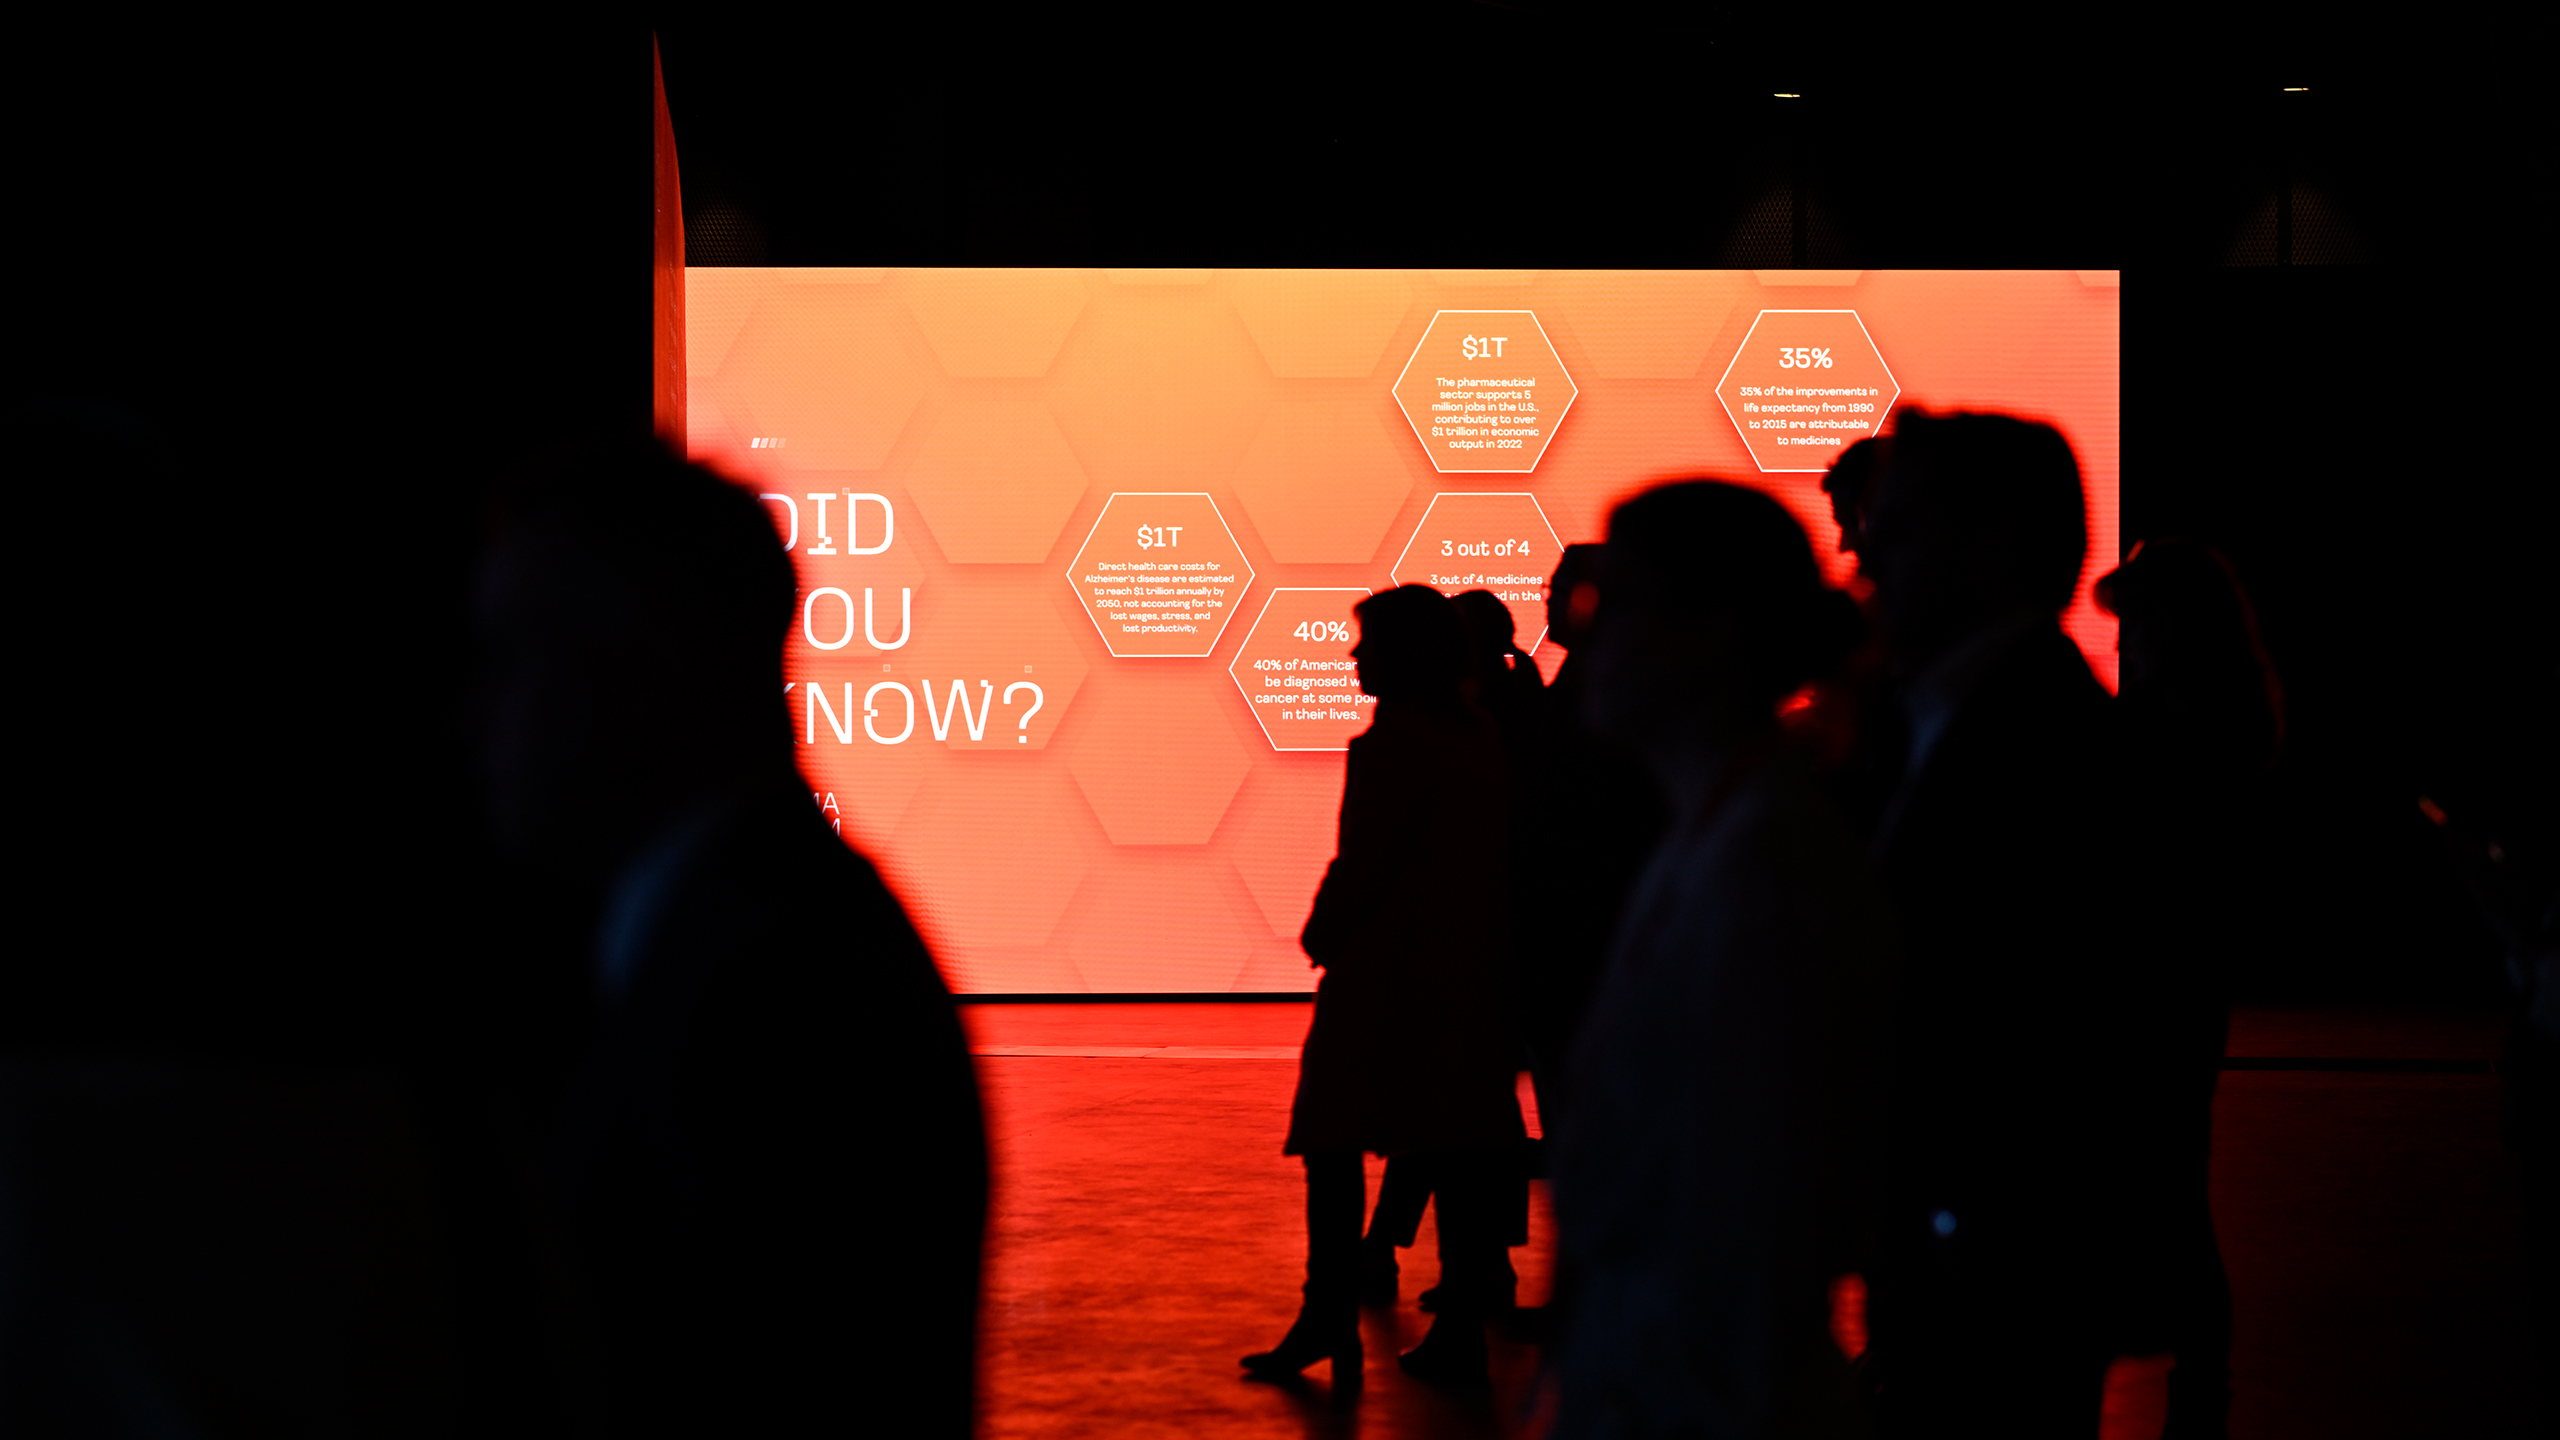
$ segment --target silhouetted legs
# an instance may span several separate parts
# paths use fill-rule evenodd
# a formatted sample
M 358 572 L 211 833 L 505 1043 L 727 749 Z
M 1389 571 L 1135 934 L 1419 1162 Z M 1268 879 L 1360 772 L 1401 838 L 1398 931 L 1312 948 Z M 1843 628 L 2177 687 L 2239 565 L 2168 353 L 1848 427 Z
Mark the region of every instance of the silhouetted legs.
M 1308 1276 L 1305 1291 L 1309 1307 L 1325 1306 L 1355 1320 L 1359 1249 L 1366 1190 L 1360 1152 L 1319 1152 L 1303 1157 L 1308 1175 L 1307 1215 L 1309 1242 Z
M 1337 1385 L 1357 1379 L 1362 1348 L 1358 1330 L 1359 1277 L 1365 1185 L 1361 1152 L 1312 1152 L 1303 1157 L 1307 1173 L 1308 1262 L 1302 1311 L 1281 1344 L 1272 1351 L 1244 1357 L 1243 1365 L 1259 1374 L 1274 1377 L 1293 1374 L 1320 1359 L 1334 1358 Z
M 1479 1320 L 1510 1305 L 1514 1280 L 1506 1245 L 1512 1206 L 1508 1203 L 1518 1181 L 1516 1160 L 1508 1150 L 1444 1152 L 1432 1157 L 1439 1217 L 1438 1232 L 1441 1272 L 1439 1311 L 1445 1315 L 1472 1314 Z
M 1509 1191 L 1520 1184 L 1516 1155 L 1510 1149 L 1427 1153 L 1392 1160 L 1388 1179 L 1403 1164 L 1409 1188 L 1400 1192 L 1416 1213 L 1421 1200 L 1437 1195 L 1441 1283 L 1434 1327 L 1421 1345 L 1403 1358 L 1409 1372 L 1436 1383 L 1476 1388 L 1486 1382 L 1485 1320 L 1510 1306 L 1516 1281 L 1505 1244 L 1510 1216 Z M 1357 1375 L 1360 1352 L 1358 1305 L 1364 1246 L 1361 1221 L 1366 1194 L 1360 1152 L 1316 1152 L 1303 1156 L 1308 1176 L 1308 1266 L 1301 1315 L 1277 1348 L 1243 1358 L 1245 1367 L 1265 1376 L 1291 1375 L 1320 1359 L 1335 1358 L 1337 1384 Z M 1371 1232 L 1392 1238 L 1398 1232 L 1382 1224 Z M 1381 1210 L 1390 1196 L 1382 1182 Z
M 1363 1303 L 1390 1306 L 1396 1302 L 1399 1267 L 1393 1251 L 1415 1244 L 1422 1214 L 1441 1184 L 1435 1167 L 1449 1157 L 1424 1151 L 1389 1158 L 1362 1245 L 1360 1268 Z M 1509 1246 L 1527 1244 L 1528 1185 L 1517 1161 L 1487 1170 L 1502 1237 L 1486 1285 L 1495 1314 L 1512 1309 L 1517 1279 L 1507 1252 Z M 1444 1284 L 1421 1297 L 1424 1309 L 1438 1311 L 1446 1297 L 1444 1231 Z M 1460 1164 L 1474 1163 L 1460 1156 Z M 1444 1226 L 1447 1202 L 1443 1197 Z
M 1414 1245 L 1420 1220 L 1433 1191 L 1427 1156 L 1412 1154 L 1388 1158 L 1375 1208 L 1371 1215 L 1361 1261 L 1363 1299 L 1366 1304 L 1392 1305 L 1396 1302 L 1399 1268 L 1393 1251 Z
M 1508 1227 L 1507 1190 L 1520 1184 L 1516 1156 L 1508 1149 L 1442 1152 L 1429 1157 L 1436 1199 L 1441 1273 L 1434 1326 L 1421 1345 L 1401 1359 L 1409 1374 L 1440 1384 L 1476 1389 L 1487 1383 L 1486 1320 L 1511 1304 L 1514 1279 L 1505 1243 Z

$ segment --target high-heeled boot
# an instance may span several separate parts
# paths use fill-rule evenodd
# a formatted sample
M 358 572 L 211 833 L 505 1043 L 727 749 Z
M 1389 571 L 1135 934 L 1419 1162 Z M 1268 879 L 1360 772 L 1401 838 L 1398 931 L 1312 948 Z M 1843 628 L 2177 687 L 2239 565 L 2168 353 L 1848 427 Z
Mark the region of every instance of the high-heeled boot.
M 1359 1263 L 1363 1199 L 1362 1158 L 1358 1152 L 1312 1152 L 1305 1157 L 1308 1176 L 1308 1265 L 1301 1312 L 1285 1337 L 1273 1350 L 1243 1357 L 1242 1364 L 1257 1376 L 1272 1379 L 1290 1377 L 1319 1359 L 1332 1358 L 1337 1387 L 1358 1382 L 1363 1351 L 1359 1331 Z
M 1421 1343 L 1399 1357 L 1399 1365 L 1408 1375 L 1448 1390 L 1479 1392 L 1490 1387 L 1489 1356 L 1482 1312 L 1456 1314 L 1445 1311 L 1435 1318 L 1432 1328 Z
M 1384 1167 L 1375 1206 L 1362 1247 L 1362 1304 L 1392 1308 L 1399 1299 L 1399 1268 L 1394 1251 L 1414 1245 L 1419 1223 L 1432 1194 L 1431 1158 L 1424 1153 L 1393 1156 Z
M 1511 1156 L 1502 1153 L 1445 1152 L 1433 1158 L 1441 1264 L 1434 1326 L 1422 1343 L 1399 1359 L 1407 1374 L 1452 1390 L 1480 1391 L 1490 1385 L 1485 1325 L 1497 1306 L 1509 1306 L 1514 1281 L 1503 1242 L 1498 1180 Z
M 1332 1379 L 1337 1386 L 1358 1383 L 1364 1359 L 1356 1294 L 1328 1294 L 1310 1284 L 1300 1314 L 1278 1346 L 1269 1351 L 1242 1357 L 1243 1367 L 1264 1378 L 1286 1378 L 1325 1358 L 1333 1362 Z
M 1364 1239 L 1361 1249 L 1360 1304 L 1391 1308 L 1399 1299 L 1400 1268 L 1392 1241 L 1376 1237 Z

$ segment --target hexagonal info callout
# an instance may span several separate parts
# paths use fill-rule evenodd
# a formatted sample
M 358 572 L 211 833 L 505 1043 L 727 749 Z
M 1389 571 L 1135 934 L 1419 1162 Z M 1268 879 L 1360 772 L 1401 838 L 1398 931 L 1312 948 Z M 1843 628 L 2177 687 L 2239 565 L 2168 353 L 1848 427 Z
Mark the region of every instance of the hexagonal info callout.
M 1067 579 L 1114 657 L 1200 657 L 1210 653 L 1251 583 L 1253 571 L 1210 495 L 1196 492 L 1122 492 L 1111 495 L 1070 567 Z
M 1718 384 L 1716 395 L 1762 472 L 1818 472 L 1826 469 L 1842 447 L 1880 433 L 1900 389 L 1855 310 L 1761 310 Z
M 1545 633 L 1544 588 L 1563 548 L 1534 496 L 1526 493 L 1443 493 L 1436 496 L 1390 572 L 1397 584 L 1424 584 L 1448 594 L 1479 588 L 1493 592 L 1512 612 L 1516 644 L 1534 653 Z
M 1576 389 L 1533 311 L 1438 311 L 1394 386 L 1395 397 L 1436 469 L 1443 472 L 1525 472 L 1533 471 L 1574 400 Z
M 1373 719 L 1375 699 L 1360 690 L 1350 653 L 1358 634 L 1351 608 L 1373 592 L 1361 587 L 1274 588 L 1232 660 L 1230 671 L 1251 712 L 1275 750 L 1343 750 Z

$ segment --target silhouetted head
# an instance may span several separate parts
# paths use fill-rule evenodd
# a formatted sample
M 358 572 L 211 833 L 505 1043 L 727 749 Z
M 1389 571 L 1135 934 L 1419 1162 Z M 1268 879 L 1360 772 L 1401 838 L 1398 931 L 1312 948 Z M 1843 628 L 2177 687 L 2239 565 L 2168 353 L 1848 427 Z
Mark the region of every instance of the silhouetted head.
M 1938 416 L 1908 408 L 1897 415 L 1890 444 L 1868 487 L 1859 553 L 1862 569 L 1875 584 L 1874 604 L 1885 642 L 1904 666 L 1920 666 L 1986 624 L 2026 610 L 2055 617 L 2069 604 L 2080 576 L 2086 544 L 2085 504 L 2080 473 L 2067 441 L 2050 426 L 1997 414 L 1952 413 Z
M 1859 441 L 1840 452 L 1820 483 L 1828 498 L 1833 518 L 1840 531 L 1838 549 L 1844 553 L 1855 553 L 1861 548 L 1865 506 L 1874 476 L 1881 463 L 1886 443 L 1880 435 Z
M 2225 557 L 2206 545 L 2174 538 L 2138 542 L 2121 566 L 2100 578 L 2095 587 L 2098 604 L 2120 620 L 2121 694 L 2174 742 L 2239 768 L 2265 768 L 2280 756 L 2284 722 L 2281 687 L 2261 638 L 2252 605 Z
M 1386 702 L 1414 702 L 1429 705 L 1463 704 L 1462 683 L 1471 672 L 1468 630 L 1457 606 L 1435 589 L 1419 585 L 1404 585 L 1369 597 L 1353 608 L 1361 634 L 1352 651 L 1361 690 Z
M 1507 605 L 1489 590 L 1471 589 L 1450 597 L 1466 626 L 1472 666 L 1478 671 L 1507 669 L 1507 658 L 1517 646 L 1515 621 Z
M 1854 601 L 1823 584 L 1808 538 L 1782 506 L 1756 489 L 1699 479 L 1657 486 L 1620 505 L 1611 517 L 1597 612 L 1586 638 L 1589 658 L 1588 723 L 1657 761 L 1669 754 L 1722 748 L 1747 735 L 1774 727 L 1777 702 L 1838 662 L 1860 637 L 1860 621 Z
M 1598 583 L 1605 547 L 1599 543 L 1585 542 L 1566 546 L 1547 585 L 1547 639 L 1569 650 L 1579 644 L 1596 610 L 1599 594 Z
M 480 579 L 479 608 L 489 667 L 483 703 L 484 774 L 500 842 L 521 857 L 582 871 L 608 872 L 655 830 L 720 792 L 789 775 L 792 763 L 780 657 L 796 598 L 793 574 L 764 511 L 748 494 L 646 440 L 588 450 L 528 474 L 501 495 Z

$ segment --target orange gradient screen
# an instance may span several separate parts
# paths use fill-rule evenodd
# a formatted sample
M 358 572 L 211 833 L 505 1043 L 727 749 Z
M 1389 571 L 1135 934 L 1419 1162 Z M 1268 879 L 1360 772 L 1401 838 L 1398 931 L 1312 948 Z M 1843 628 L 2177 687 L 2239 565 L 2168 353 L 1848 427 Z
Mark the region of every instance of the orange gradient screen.
M 2087 593 L 2118 552 L 2118 297 L 2115 272 L 1607 272 L 691 269 L 686 276 L 691 451 L 762 496 L 801 579 L 784 694 L 815 803 L 888 876 L 963 993 L 1308 991 L 1317 978 L 1294 943 L 1332 849 L 1345 746 L 1370 714 L 1350 678 L 1351 605 L 1397 582 L 1492 590 L 1512 605 L 1519 641 L 1551 676 L 1562 655 L 1543 639 L 1540 586 L 1563 544 L 1601 538 L 1611 505 L 1657 479 L 1708 475 L 1763 487 L 1801 519 L 1839 582 L 1850 572 L 1818 480 L 1838 448 L 1873 431 L 1896 403 L 2006 411 L 2054 423 L 2077 450 L 2090 498 L 2090 560 L 2067 627 L 2111 687 L 2114 631 Z

